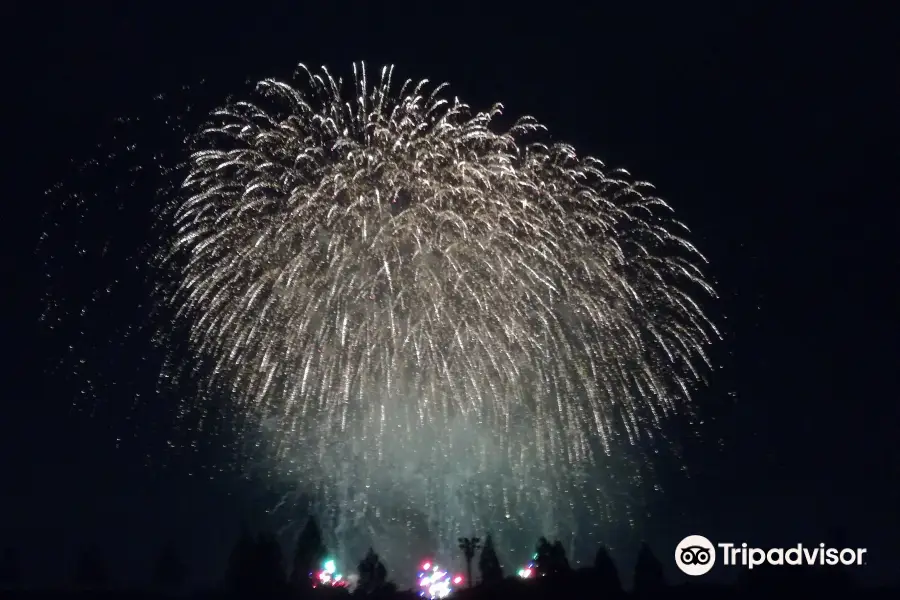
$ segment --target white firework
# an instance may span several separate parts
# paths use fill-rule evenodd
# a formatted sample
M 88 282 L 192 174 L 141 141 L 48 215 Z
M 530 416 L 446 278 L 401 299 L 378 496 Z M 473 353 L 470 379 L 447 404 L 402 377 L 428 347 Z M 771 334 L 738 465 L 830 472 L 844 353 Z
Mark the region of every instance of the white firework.
M 573 531 L 586 514 L 599 519 L 612 498 L 599 474 L 661 428 L 666 417 L 690 405 L 690 391 L 709 364 L 704 350 L 719 335 L 699 303 L 714 292 L 699 269 L 703 259 L 650 186 L 562 144 L 543 145 L 544 128 L 530 117 L 501 132 L 495 124 L 502 107 L 479 113 L 425 81 L 392 87 L 393 67 L 385 67 L 373 86 L 360 63 L 350 84 L 300 66 L 296 85 L 270 79 L 259 83 L 254 101 L 234 101 L 213 112 L 209 124 L 193 138 L 186 178 L 160 217 L 167 233 L 161 253 L 168 300 L 189 332 L 196 373 L 206 373 L 207 390 L 228 390 L 229 405 L 275 444 L 280 462 L 299 481 L 320 491 L 323 502 L 339 508 L 338 538 L 365 534 L 401 538 L 417 527 L 442 540 L 492 528 L 505 549 L 504 530 L 523 530 L 528 544 L 541 535 Z M 390 562 L 392 544 L 375 540 Z

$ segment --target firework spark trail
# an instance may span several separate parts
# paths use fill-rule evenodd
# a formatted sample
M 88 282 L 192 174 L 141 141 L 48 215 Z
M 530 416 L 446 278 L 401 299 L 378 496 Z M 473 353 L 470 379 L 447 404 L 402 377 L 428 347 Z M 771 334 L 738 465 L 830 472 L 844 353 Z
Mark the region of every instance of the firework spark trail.
M 624 437 L 633 443 L 689 398 L 689 385 L 700 376 L 694 366 L 707 361 L 703 349 L 717 333 L 688 291 L 713 294 L 697 266 L 699 254 L 677 231 L 680 224 L 660 217 L 669 208 L 623 172 L 610 171 L 595 159 L 577 157 L 571 146 L 528 143 L 543 127 L 527 117 L 503 133 L 489 129 L 502 107 L 471 116 L 466 104 L 441 97 L 443 87 L 407 81 L 393 96 L 390 67 L 372 87 L 361 64 L 354 70 L 355 96 L 346 97 L 340 80 L 301 68 L 306 85 L 297 89 L 274 79 L 259 83 L 261 103 L 235 102 L 213 112 L 213 122 L 198 136 L 181 198 L 173 210 L 176 233 L 170 252 L 179 258 L 179 285 L 171 297 L 190 326 L 195 350 L 215 361 L 214 373 L 227 377 L 243 409 L 273 418 L 273 429 L 285 455 L 301 448 L 325 461 L 332 451 L 337 481 L 347 477 L 343 463 L 357 457 L 364 464 L 346 484 L 366 490 L 380 477 L 403 481 L 404 462 L 425 465 L 426 492 L 476 473 L 506 474 L 509 482 L 537 481 L 547 497 L 569 498 L 570 474 Z M 447 501 L 440 492 L 423 507 L 433 517 Z M 528 490 L 502 490 L 502 496 L 528 505 Z M 477 501 L 498 502 L 489 485 L 476 492 Z
M 352 85 L 300 66 L 298 88 L 272 79 L 257 84 L 258 102 L 234 101 L 213 112 L 207 126 L 194 137 L 185 179 L 160 218 L 169 233 L 158 261 L 165 269 L 165 297 L 188 330 L 196 360 L 210 365 L 207 390 L 228 389 L 235 411 L 261 426 L 297 479 L 316 483 L 343 511 L 338 535 L 376 527 L 408 528 L 416 513 L 439 538 L 448 540 L 506 519 L 537 534 L 573 530 L 578 510 L 600 511 L 610 498 L 585 474 L 658 432 L 667 416 L 689 404 L 691 388 L 708 365 L 705 348 L 719 335 L 695 298 L 714 294 L 698 267 L 703 261 L 664 202 L 652 195 L 652 187 L 562 144 L 541 145 L 543 127 L 530 117 L 499 133 L 491 129 L 503 107 L 472 115 L 468 106 L 425 81 L 393 87 L 391 66 L 372 85 L 363 65 L 355 65 Z

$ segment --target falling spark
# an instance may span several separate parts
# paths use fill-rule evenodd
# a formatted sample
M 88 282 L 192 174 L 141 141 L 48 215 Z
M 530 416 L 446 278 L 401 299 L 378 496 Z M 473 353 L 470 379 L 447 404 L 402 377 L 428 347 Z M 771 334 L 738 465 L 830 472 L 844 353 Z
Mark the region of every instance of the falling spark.
M 185 371 L 204 380 L 207 397 L 228 392 L 228 413 L 263 431 L 294 480 L 320 490 L 326 504 L 341 507 L 339 535 L 357 531 L 405 531 L 420 517 L 435 537 L 447 539 L 500 522 L 536 534 L 575 527 L 581 510 L 595 515 L 614 500 L 596 474 L 663 429 L 666 418 L 691 406 L 690 391 L 708 365 L 706 349 L 719 335 L 700 307 L 714 292 L 701 273 L 702 258 L 651 186 L 562 144 L 544 145 L 545 129 L 532 118 L 522 118 L 506 131 L 496 125 L 502 106 L 478 113 L 426 81 L 392 86 L 393 67 L 384 67 L 374 84 L 359 63 L 350 86 L 328 74 L 300 68 L 294 85 L 268 78 L 258 84 L 256 99 L 231 101 L 211 113 L 209 123 L 192 137 L 179 185 L 158 215 L 163 248 L 157 254 L 158 282 L 175 316 L 162 330 L 188 329 L 193 365 Z

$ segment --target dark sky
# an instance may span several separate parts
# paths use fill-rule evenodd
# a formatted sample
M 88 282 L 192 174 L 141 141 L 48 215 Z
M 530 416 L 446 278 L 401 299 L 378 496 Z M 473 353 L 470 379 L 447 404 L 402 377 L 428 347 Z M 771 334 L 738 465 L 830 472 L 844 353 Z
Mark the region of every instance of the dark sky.
M 93 416 L 72 410 L 72 392 L 43 375 L 47 341 L 38 324 L 41 264 L 34 252 L 47 203 L 42 191 L 66 174 L 69 158 L 84 159 L 111 119 L 134 112 L 155 94 L 206 78 L 227 91 L 248 79 L 289 75 L 296 62 L 348 70 L 351 60 L 398 64 L 410 77 L 449 81 L 453 91 L 479 109 L 501 100 L 510 115 L 533 114 L 559 138 L 654 182 L 693 231 L 723 298 L 713 309 L 727 333 L 709 389 L 697 397 L 718 416 L 686 460 L 690 478 L 680 473 L 663 474 L 666 491 L 618 544 L 620 564 L 629 569 L 638 540 L 647 538 L 675 577 L 669 552 L 688 533 L 764 546 L 821 541 L 829 527 L 843 527 L 852 545 L 869 548 L 870 565 L 862 575 L 869 582 L 885 581 L 900 560 L 898 436 L 898 342 L 897 161 L 898 51 L 887 7 L 841 11 L 813 3 L 795 9 L 782 2 L 620 3 L 540 4 L 553 12 L 453 3 L 449 9 L 423 2 L 386 9 L 304 9 L 301 2 L 202 2 L 15 3 L 7 8 L 5 120 L 3 250 L 4 417 L 0 420 L 0 454 L 4 461 L 0 500 L 0 540 L 20 547 L 33 579 L 60 580 L 75 549 L 92 542 L 104 548 L 120 581 L 139 581 L 159 543 L 172 536 L 182 544 L 199 579 L 217 576 L 242 516 L 252 520 L 272 503 L 260 485 L 230 477 L 187 476 L 190 466 L 146 467 L 140 443 L 116 448 L 121 424 L 104 410 Z

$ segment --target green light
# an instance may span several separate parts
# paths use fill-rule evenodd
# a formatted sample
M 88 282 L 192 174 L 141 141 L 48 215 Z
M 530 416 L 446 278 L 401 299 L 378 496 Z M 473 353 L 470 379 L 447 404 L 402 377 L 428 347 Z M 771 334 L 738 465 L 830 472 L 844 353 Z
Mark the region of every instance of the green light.
M 336 570 L 336 568 L 335 561 L 330 559 L 324 563 L 324 570 L 329 574 L 333 574 Z

